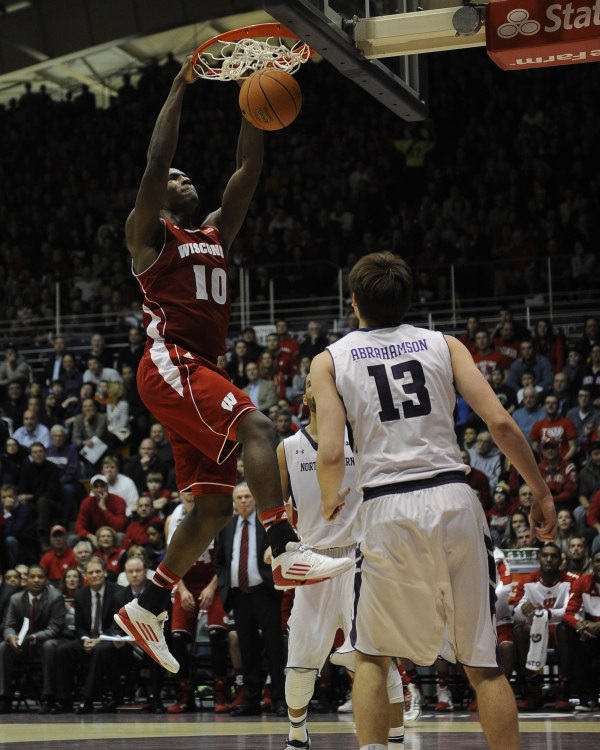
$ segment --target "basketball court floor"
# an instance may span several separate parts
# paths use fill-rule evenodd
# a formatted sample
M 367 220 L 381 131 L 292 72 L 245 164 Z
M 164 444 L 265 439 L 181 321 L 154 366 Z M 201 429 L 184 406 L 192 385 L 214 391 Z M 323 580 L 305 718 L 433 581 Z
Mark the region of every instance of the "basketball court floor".
M 75 750 L 79 748 L 94 750 L 203 750 L 284 750 L 288 721 L 266 715 L 240 720 L 210 713 L 187 714 L 176 716 L 158 716 L 151 714 L 121 714 L 78 717 L 74 715 L 47 717 L 30 711 L 0 717 L 0 750 Z M 550 714 L 521 714 L 522 750 L 598 750 L 600 746 L 600 714 L 578 715 Z M 409 750 L 469 750 L 486 747 L 476 715 L 457 711 L 449 715 L 425 713 L 418 722 L 408 726 L 404 746 Z M 352 715 L 308 715 L 313 750 L 358 750 Z

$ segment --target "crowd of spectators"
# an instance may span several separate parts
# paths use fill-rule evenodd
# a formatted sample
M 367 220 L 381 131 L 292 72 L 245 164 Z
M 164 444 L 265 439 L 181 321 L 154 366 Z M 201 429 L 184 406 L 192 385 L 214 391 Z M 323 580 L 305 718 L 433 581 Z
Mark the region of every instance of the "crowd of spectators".
M 250 298 L 265 299 L 272 279 L 280 297 L 312 298 L 331 293 L 340 267 L 346 271 L 366 250 L 387 249 L 403 254 L 417 270 L 415 301 L 418 308 L 449 297 L 448 262 L 460 270 L 454 281 L 459 299 L 502 294 L 536 294 L 548 286 L 546 256 L 553 259 L 552 284 L 555 291 L 595 290 L 600 285 L 600 266 L 597 258 L 599 183 L 587 153 L 593 153 L 600 114 L 594 65 L 524 72 L 512 77 L 491 66 L 483 51 L 469 50 L 468 64 L 461 64 L 466 52 L 447 53 L 429 58 L 430 119 L 409 126 L 327 65 L 306 64 L 297 76 L 305 94 L 301 115 L 290 129 L 268 135 L 263 176 L 247 219 L 232 249 L 231 275 L 233 299 L 238 295 L 239 266 L 251 267 Z M 55 315 L 57 280 L 61 290 L 59 303 L 65 324 L 88 335 L 86 314 L 100 315 L 104 334 L 121 332 L 114 313 L 139 315 L 139 297 L 123 241 L 123 226 L 139 184 L 150 128 L 178 65 L 172 61 L 146 69 L 136 87 L 124 86 L 107 109 L 98 109 L 88 91 L 58 102 L 34 92 L 0 111 L 5 140 L 0 160 L 2 183 L 11 186 L 0 196 L 0 320 L 11 322 L 7 336 L 39 337 L 33 320 Z M 199 83 L 190 90 L 182 116 L 180 147 L 175 161 L 189 171 L 206 211 L 217 204 L 240 121 L 231 86 Z M 323 119 L 321 109 L 323 100 L 336 116 Z M 405 158 L 418 149 L 422 160 Z M 431 148 L 417 149 L 425 141 Z
M 131 547 L 142 545 L 145 571 L 158 563 L 165 549 L 164 522 L 179 502 L 169 442 L 139 398 L 134 377 L 144 344 L 140 327 L 139 294 L 123 243 L 123 222 L 132 205 L 144 160 L 149 126 L 178 66 L 172 62 L 145 71 L 136 87 L 124 86 L 108 109 L 98 109 L 87 91 L 59 103 L 34 93 L 0 111 L 6 147 L 0 157 L 0 176 L 9 188 L 0 197 L 0 311 L 4 356 L 0 364 L 1 566 L 4 574 L 0 618 L 6 617 L 17 566 L 27 566 L 27 590 L 67 591 L 75 579 L 90 582 L 86 566 L 92 556 L 101 577 L 117 587 Z M 306 66 L 299 79 L 305 91 L 304 109 L 294 128 L 268 137 L 263 178 L 247 221 L 232 250 L 231 279 L 235 283 L 240 265 L 252 268 L 250 297 L 260 301 L 272 279 L 292 295 L 309 299 L 331 291 L 339 267 L 347 270 L 362 253 L 385 248 L 403 254 L 416 268 L 415 310 L 449 295 L 445 263 L 458 266 L 457 289 L 460 297 L 537 293 L 546 282 L 544 257 L 553 258 L 556 289 L 574 294 L 598 288 L 598 181 L 590 160 L 599 119 L 598 88 L 591 65 L 508 78 L 486 64 L 462 67 L 460 75 L 449 76 L 442 63 L 458 59 L 453 54 L 431 60 L 431 119 L 409 127 L 324 66 Z M 528 438 L 560 511 L 560 571 L 581 578 L 595 574 L 591 559 L 600 549 L 600 335 L 595 314 L 585 317 L 579 340 L 569 341 L 545 317 L 530 331 L 503 309 L 496 325 L 488 330 L 473 316 L 462 338 L 492 387 Z M 232 332 L 232 347 L 220 363 L 257 406 L 273 419 L 280 440 L 303 425 L 302 390 L 311 359 L 344 331 L 329 332 L 318 319 L 293 333 L 281 319 L 261 345 L 253 328 Z M 487 513 L 495 546 L 506 549 L 523 547 L 530 494 L 475 415 L 458 398 L 455 424 L 472 483 Z M 239 121 L 230 87 L 196 85 L 183 112 L 178 162 L 188 168 L 204 206 L 216 205 Z M 57 281 L 60 285 L 60 311 L 70 335 L 49 337 L 34 321 L 55 315 Z M 14 340 L 53 350 L 41 359 L 24 358 Z M 420 162 L 405 158 L 417 140 L 428 143 Z M 319 111 L 324 99 L 337 115 L 324 120 Z M 80 698 L 89 702 L 95 677 Z M 325 260 L 334 271 L 313 268 Z M 345 331 L 357 325 L 349 312 Z M 587 687 L 583 702 L 596 700 Z

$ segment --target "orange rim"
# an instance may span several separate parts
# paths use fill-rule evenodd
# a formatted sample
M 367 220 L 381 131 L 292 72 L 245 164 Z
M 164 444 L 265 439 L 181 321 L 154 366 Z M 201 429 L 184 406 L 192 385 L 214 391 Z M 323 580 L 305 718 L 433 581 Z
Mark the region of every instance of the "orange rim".
M 281 23 L 275 22 L 267 22 L 269 23 L 256 24 L 227 31 L 217 35 L 206 41 L 197 48 L 193 54 L 192 65 L 196 65 L 200 56 L 209 49 L 216 44 L 238 41 L 245 38 L 275 37 L 295 39 L 300 40 L 300 38 L 292 31 Z M 309 51 L 309 57 L 313 55 L 314 51 L 307 43 L 306 45 Z

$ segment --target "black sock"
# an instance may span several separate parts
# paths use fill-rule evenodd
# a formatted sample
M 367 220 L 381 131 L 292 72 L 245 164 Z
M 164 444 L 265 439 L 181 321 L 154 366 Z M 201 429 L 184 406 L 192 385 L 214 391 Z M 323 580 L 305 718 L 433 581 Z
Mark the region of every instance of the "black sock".
M 148 610 L 157 616 L 168 608 L 171 592 L 170 590 L 157 586 L 154 582 L 149 581 L 144 590 L 138 599 L 138 603 L 144 608 Z
M 284 521 L 270 527 L 266 532 L 269 543 L 271 547 L 273 557 L 276 557 L 286 551 L 286 546 L 288 542 L 298 542 L 299 538 L 293 528 L 289 523 Z

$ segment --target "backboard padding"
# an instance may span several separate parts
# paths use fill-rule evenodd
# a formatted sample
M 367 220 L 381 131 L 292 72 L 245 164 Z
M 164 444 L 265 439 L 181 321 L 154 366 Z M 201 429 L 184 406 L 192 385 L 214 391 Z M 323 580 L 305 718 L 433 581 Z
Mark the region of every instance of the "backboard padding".
M 275 18 L 293 31 L 325 59 L 336 67 L 338 71 L 363 89 L 402 119 L 408 121 L 419 121 L 427 118 L 426 89 L 426 72 L 424 56 L 414 55 L 388 58 L 384 61 L 376 59 L 368 60 L 364 58 L 352 40 L 352 23 L 345 24 L 343 15 L 332 11 L 327 0 L 263 0 L 263 8 Z

